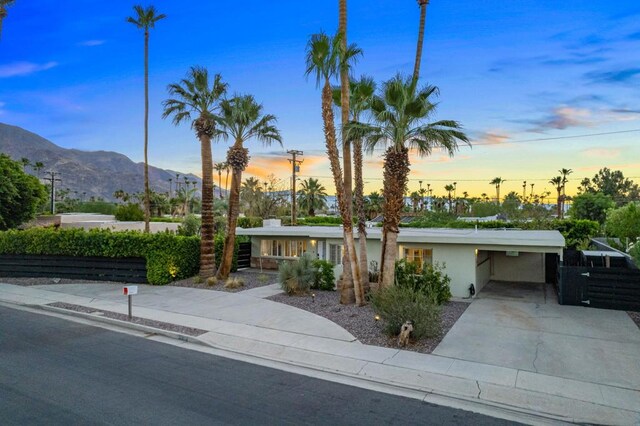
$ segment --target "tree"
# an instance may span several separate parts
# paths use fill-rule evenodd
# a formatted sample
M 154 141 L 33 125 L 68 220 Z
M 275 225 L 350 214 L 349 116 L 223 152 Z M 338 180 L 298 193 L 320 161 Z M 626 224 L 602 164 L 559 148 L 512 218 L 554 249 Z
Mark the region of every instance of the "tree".
M 326 195 L 327 197 L 326 188 L 316 179 L 310 178 L 301 182 L 301 188 L 298 194 L 298 203 L 301 209 L 307 210 L 309 216 L 315 216 L 315 211 L 326 208 Z
M 158 14 L 154 6 L 150 6 L 145 9 L 141 5 L 137 5 L 133 7 L 137 17 L 128 17 L 127 22 L 133 24 L 138 28 L 144 30 L 144 195 L 144 211 L 145 233 L 151 232 L 149 223 L 150 217 L 150 196 L 149 181 L 148 158 L 148 126 L 149 104 L 149 90 L 148 85 L 149 63 L 148 59 L 149 51 L 149 30 L 154 28 L 157 21 L 166 18 L 166 14 Z
M 421 202 L 422 198 L 419 192 L 417 191 L 413 191 L 410 195 L 410 200 L 411 198 L 413 212 L 416 213 L 419 206 Z
M 454 190 L 454 185 L 450 184 L 446 185 L 445 185 L 444 189 L 447 191 L 448 195 L 448 200 L 449 212 L 452 212 L 452 195 L 451 195 Z
M 618 170 L 611 170 L 607 168 L 602 168 L 590 181 L 587 177 L 580 182 L 583 187 L 585 192 L 599 192 L 611 197 L 618 207 L 622 206 L 631 201 L 640 201 L 640 190 L 639 186 L 629 179 L 625 178 L 622 172 Z
M 354 137 L 361 136 L 365 138 L 368 150 L 372 152 L 379 145 L 388 146 L 384 155 L 383 176 L 384 180 L 383 235 L 383 243 L 380 270 L 380 283 L 383 288 L 394 283 L 394 267 L 397 254 L 397 236 L 399 231 L 400 213 L 404 203 L 408 177 L 410 171 L 409 148 L 414 149 L 420 157 L 430 155 L 434 147 L 443 148 L 452 156 L 457 149 L 459 142 L 469 143 L 458 122 L 450 120 L 442 120 L 434 122 L 427 122 L 436 111 L 437 105 L 431 100 L 439 90 L 433 86 L 426 86 L 419 89 L 414 87 L 411 79 L 399 75 L 384 83 L 379 95 L 374 97 L 371 107 L 371 114 L 375 124 L 355 123 L 349 126 L 349 132 L 353 132 Z
M 43 168 L 44 168 L 44 164 L 42 162 L 38 161 L 34 163 L 33 168 L 36 173 L 36 177 L 40 177 L 40 173 Z
M 217 273 L 218 279 L 226 279 L 231 271 L 233 256 L 235 248 L 235 241 L 237 221 L 239 214 L 240 192 L 242 173 L 248 165 L 249 160 L 248 149 L 244 147 L 244 142 L 255 139 L 266 145 L 276 142 L 282 145 L 282 140 L 279 130 L 275 125 L 276 117 L 270 114 L 264 114 L 262 105 L 257 103 L 252 95 L 242 95 L 224 100 L 220 103 L 221 114 L 217 119 L 218 132 L 216 137 L 235 141 L 227 152 L 227 162 L 231 170 L 231 185 L 229 195 L 229 203 L 227 219 L 227 227 L 223 251 Z
M 219 162 L 214 164 L 214 170 L 218 172 L 219 180 L 218 186 L 219 192 L 219 198 L 221 199 L 223 198 L 222 191 L 222 186 L 221 181 L 222 177 L 222 173 L 226 168 L 228 171 L 228 165 L 224 162 Z
M 557 218 L 561 220 L 563 216 L 562 203 L 562 198 L 563 180 L 562 176 L 556 176 L 549 181 L 555 188 L 557 192 Z
M 608 235 L 619 238 L 625 243 L 625 249 L 628 249 L 631 245 L 636 244 L 640 234 L 640 203 L 628 203 L 626 206 L 614 209 L 608 211 L 605 225 L 605 229 Z
M 561 199 L 563 216 L 564 216 L 565 207 L 565 203 L 567 199 L 566 192 L 566 185 L 568 182 L 568 176 L 573 173 L 573 169 L 567 169 L 563 168 L 559 170 L 559 172 L 562 178 L 562 199 Z
M 495 177 L 490 183 L 490 184 L 495 186 L 496 190 L 496 201 L 497 205 L 500 205 L 500 192 L 501 184 L 505 182 L 501 177 Z
M 8 156 L 4 154 L 0 154 L 0 187 L 0 230 L 7 230 L 18 226 L 34 217 L 37 209 L 46 199 L 46 194 L 44 186 L 39 182 L 37 178 L 24 172 L 21 162 L 14 161 Z
M 367 290 L 369 285 L 369 278 L 367 273 L 364 272 L 368 270 L 368 262 L 366 242 L 367 235 L 366 228 L 366 223 L 367 217 L 364 205 L 363 157 L 363 143 L 362 138 L 356 138 L 352 141 L 354 150 L 353 151 L 355 187 L 355 203 L 358 227 L 358 236 L 360 252 L 358 257 L 359 261 L 360 279 L 361 285 L 363 289 Z M 356 122 L 360 121 L 361 115 L 370 109 L 371 103 L 376 90 L 376 85 L 373 79 L 363 75 L 359 80 L 351 80 L 349 86 L 349 96 L 350 120 Z M 340 106 L 342 99 L 342 87 L 333 88 L 334 105 Z M 347 132 L 343 132 L 346 137 Z
M 377 216 L 382 212 L 383 200 L 382 196 L 378 192 L 374 191 L 368 195 L 365 199 L 365 209 L 367 213 L 367 217 L 370 219 L 374 219 Z
M 174 125 L 189 122 L 194 130 L 201 146 L 202 178 L 202 218 L 200 264 L 200 277 L 206 278 L 214 275 L 215 266 L 214 241 L 213 188 L 213 164 L 211 148 L 211 141 L 216 132 L 216 114 L 219 109 L 220 98 L 225 94 L 227 87 L 220 75 L 216 74 L 210 84 L 208 71 L 204 68 L 198 67 L 192 67 L 186 78 L 177 83 L 168 86 L 169 95 L 176 97 L 163 101 L 164 108 L 163 119 L 172 116 Z
M 424 34 L 426 18 L 426 13 L 429 0 L 416 0 L 420 8 L 420 14 L 419 31 L 417 44 L 416 55 L 413 74 L 413 84 L 417 85 L 419 77 L 423 47 Z
M 615 207 L 615 203 L 610 196 L 598 192 L 594 193 L 587 192 L 578 195 L 573 198 L 573 202 L 569 212 L 572 219 L 586 219 L 598 222 L 602 225 L 606 219 L 607 211 Z
M 359 266 L 357 260 L 351 215 L 351 203 L 347 203 L 341 165 L 337 145 L 335 122 L 332 106 L 332 96 L 331 79 L 335 77 L 338 71 L 349 64 L 361 51 L 353 45 L 343 49 L 340 35 L 331 38 L 322 32 L 311 36 L 306 48 L 306 75 L 315 74 L 317 87 L 322 86 L 322 105 L 323 127 L 327 152 L 334 181 L 338 206 L 343 222 L 343 228 L 345 247 L 345 252 L 349 257 L 349 264 L 351 271 L 351 283 L 343 281 L 341 288 L 341 295 L 340 302 L 346 304 L 355 302 L 359 305 L 365 304 L 364 291 L 361 285 Z
M 0 0 L 0 37 L 1 35 L 2 29 L 2 25 L 4 20 L 7 16 L 8 15 L 7 10 L 8 7 L 12 6 L 15 2 L 15 0 Z

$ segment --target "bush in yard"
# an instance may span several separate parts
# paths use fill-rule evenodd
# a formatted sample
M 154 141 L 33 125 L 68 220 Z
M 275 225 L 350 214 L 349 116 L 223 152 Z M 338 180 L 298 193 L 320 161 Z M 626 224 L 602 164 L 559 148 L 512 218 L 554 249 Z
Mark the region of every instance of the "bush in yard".
M 324 260 L 317 259 L 313 261 L 313 265 L 315 269 L 315 279 L 313 284 L 310 288 L 321 290 L 326 290 L 330 291 L 334 290 L 335 286 L 335 280 L 334 267 L 332 263 L 328 261 Z
M 402 324 L 412 320 L 414 329 L 412 333 L 413 338 L 417 340 L 427 337 L 435 337 L 441 332 L 440 307 L 434 303 L 431 297 L 410 287 L 405 287 L 396 285 L 374 291 L 371 295 L 371 303 L 374 310 L 385 323 L 385 332 L 392 336 L 399 335 Z
M 146 234 L 134 231 L 114 232 L 107 230 L 60 229 L 46 228 L 32 228 L 24 231 L 12 231 L 0 232 L 0 254 L 17 254 L 110 257 L 142 257 L 146 259 L 147 279 L 150 284 L 165 284 L 177 279 L 187 278 L 197 274 L 199 267 L 199 239 L 195 237 L 182 237 L 168 233 Z
M 417 292 L 421 292 L 436 304 L 441 305 L 449 301 L 452 296 L 450 290 L 450 277 L 442 271 L 446 268 L 438 264 L 432 265 L 425 264 L 420 272 L 417 263 L 408 262 L 404 259 L 396 262 L 395 269 L 395 285 L 401 287 L 409 288 Z
M 134 203 L 129 203 L 125 205 L 121 205 L 116 208 L 115 215 L 116 220 L 121 221 L 144 221 L 144 213 L 138 204 Z
M 259 217 L 238 217 L 237 227 L 242 228 L 253 228 L 262 227 L 263 225 L 263 219 Z
M 200 236 L 201 223 L 201 219 L 193 215 L 186 215 L 182 221 L 181 225 L 179 225 L 177 230 L 177 234 L 183 236 Z
M 293 261 L 286 261 L 281 263 L 279 267 L 279 282 L 283 291 L 290 295 L 307 292 L 311 287 L 314 284 L 316 272 L 311 255 L 306 254 L 297 260 Z

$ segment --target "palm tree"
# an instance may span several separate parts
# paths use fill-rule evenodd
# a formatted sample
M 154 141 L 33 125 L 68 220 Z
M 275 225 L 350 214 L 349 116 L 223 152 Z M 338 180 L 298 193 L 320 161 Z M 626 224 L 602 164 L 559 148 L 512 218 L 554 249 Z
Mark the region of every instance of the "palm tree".
M 245 213 L 249 216 L 256 216 L 256 206 L 262 193 L 261 185 L 259 180 L 255 177 L 251 177 L 246 179 L 242 184 L 240 190 L 240 198 L 242 203 L 245 207 Z
M 244 147 L 244 142 L 254 138 L 266 145 L 276 142 L 282 145 L 282 140 L 279 130 L 275 125 L 276 117 L 272 115 L 263 113 L 263 107 L 255 101 L 254 97 L 250 95 L 240 95 L 220 102 L 221 113 L 217 121 L 219 138 L 230 139 L 235 142 L 227 154 L 227 162 L 232 171 L 231 186 L 229 194 L 229 203 L 227 219 L 227 232 L 225 238 L 224 247 L 217 273 L 218 279 L 226 279 L 231 271 L 232 261 L 235 248 L 235 241 L 237 221 L 239 214 L 239 199 L 242 175 L 249 161 L 248 149 Z
M 219 163 L 215 163 L 213 167 L 216 172 L 217 170 L 219 177 L 219 182 L 218 186 L 219 190 L 219 198 L 221 199 L 223 198 L 222 191 L 221 179 L 222 177 L 222 171 L 228 168 L 226 163 L 224 162 L 217 162 Z
M 368 290 L 369 284 L 369 276 L 363 272 L 368 270 L 368 262 L 366 242 L 366 225 L 367 217 L 364 206 L 363 156 L 362 142 L 362 138 L 357 138 L 352 141 L 354 150 L 353 154 L 355 186 L 355 204 L 358 221 L 359 258 L 359 264 L 361 283 L 364 290 Z M 371 77 L 363 76 L 358 80 L 350 81 L 349 88 L 349 101 L 351 120 L 356 122 L 360 121 L 360 116 L 365 112 L 370 109 L 372 99 L 376 89 L 376 83 Z M 341 106 L 342 100 L 342 87 L 333 89 L 334 105 Z
M 557 218 L 560 219 L 562 218 L 562 196 L 563 182 L 563 178 L 562 176 L 558 176 L 553 178 L 548 182 L 554 185 L 554 186 L 557 192 Z
M 229 175 L 231 170 L 230 166 L 228 162 L 224 162 L 224 169 L 226 173 L 225 182 L 225 191 L 228 195 L 228 187 Z
M 496 190 L 496 202 L 499 206 L 500 204 L 500 192 L 501 184 L 505 182 L 501 177 L 495 177 L 490 183 L 490 184 L 495 186 Z
M 310 178 L 301 182 L 301 188 L 298 193 L 298 202 L 301 209 L 306 209 L 310 217 L 311 216 L 315 216 L 315 211 L 326 208 L 326 195 L 327 197 L 326 189 L 323 185 L 319 183 L 318 179 Z
M 44 167 L 44 163 L 39 161 L 38 161 L 34 163 L 33 167 L 37 175 L 37 177 L 40 177 L 40 173 L 41 171 Z
M 7 8 L 11 6 L 15 3 L 15 0 L 0 0 L 0 36 L 1 36 L 3 20 L 7 17 L 8 13 L 7 12 Z
M 413 74 L 413 84 L 416 85 L 418 81 L 420 69 L 423 47 L 424 33 L 426 17 L 426 11 L 430 0 L 417 0 L 418 4 L 420 7 L 420 15 L 419 30 L 417 46 L 416 55 Z
M 448 192 L 448 196 L 449 212 L 453 211 L 452 210 L 452 195 L 451 195 L 454 190 L 454 185 L 450 184 L 449 185 L 445 185 L 444 189 Z
M 370 219 L 372 219 L 379 215 L 382 210 L 383 203 L 383 199 L 379 192 L 374 191 L 368 195 L 365 199 L 366 204 L 367 216 Z
M 435 112 L 437 105 L 430 100 L 437 94 L 437 87 L 429 86 L 418 89 L 413 85 L 412 77 L 406 78 L 399 75 L 384 83 L 380 95 L 375 97 L 371 106 L 371 112 L 375 125 L 356 123 L 349 126 L 348 133 L 352 132 L 354 137 L 361 136 L 365 137 L 369 151 L 382 144 L 388 147 L 384 155 L 384 194 L 383 243 L 380 269 L 381 275 L 381 286 L 391 286 L 394 281 L 394 268 L 397 255 L 397 238 L 399 230 L 400 215 L 410 170 L 409 157 L 409 149 L 415 149 L 418 155 L 423 156 L 429 155 L 434 147 L 444 148 L 451 156 L 457 150 L 458 142 L 469 143 L 467 136 L 462 132 L 460 124 L 452 120 L 444 120 L 433 122 L 426 122 Z
M 133 7 L 137 17 L 128 17 L 127 22 L 133 24 L 138 28 L 144 30 L 144 131 L 144 189 L 145 193 L 144 198 L 144 211 L 145 233 L 150 232 L 150 196 L 149 181 L 148 158 L 148 126 L 149 104 L 149 86 L 148 82 L 149 66 L 148 55 L 149 57 L 149 30 L 154 28 L 157 21 L 166 18 L 166 14 L 158 14 L 154 6 L 150 6 L 145 9 L 141 5 L 137 5 Z
M 421 201 L 421 196 L 418 191 L 415 191 L 410 194 L 410 200 L 411 198 L 413 212 L 416 213 Z
M 355 302 L 359 305 L 365 304 L 364 291 L 361 285 L 360 272 L 355 249 L 355 241 L 353 235 L 353 227 L 351 217 L 351 203 L 347 203 L 337 144 L 335 121 L 332 106 L 332 96 L 331 79 L 335 77 L 336 73 L 352 61 L 361 51 L 353 45 L 344 50 L 341 46 L 340 34 L 331 38 L 324 33 L 319 33 L 311 36 L 306 48 L 306 75 L 315 73 L 317 86 L 322 86 L 322 107 L 323 125 L 327 152 L 334 181 L 338 206 L 343 220 L 343 227 L 345 247 L 345 254 L 349 256 L 349 264 L 351 271 L 351 282 L 343 281 L 341 288 L 341 295 L 340 302 L 346 304 Z
M 23 171 L 26 171 L 26 169 L 31 163 L 29 159 L 25 157 L 23 157 L 20 159 L 20 163 L 21 163 L 23 167 Z
M 568 183 L 568 181 L 567 177 L 574 172 L 573 171 L 572 169 L 567 169 L 563 168 L 559 170 L 559 172 L 562 177 L 562 207 L 561 212 L 562 210 L 562 214 L 564 217 L 564 206 L 566 199 L 566 183 Z
M 215 271 L 214 236 L 213 191 L 213 164 L 211 148 L 211 141 L 216 132 L 216 113 L 218 112 L 220 99 L 226 92 L 227 84 L 223 83 L 220 75 L 216 73 L 210 85 L 209 73 L 205 68 L 197 67 L 192 67 L 187 77 L 179 82 L 168 86 L 169 95 L 176 97 L 163 102 L 164 108 L 163 119 L 173 115 L 173 124 L 178 125 L 185 122 L 190 123 L 196 134 L 201 146 L 202 178 L 202 217 L 200 263 L 200 277 L 205 278 L 213 276 Z

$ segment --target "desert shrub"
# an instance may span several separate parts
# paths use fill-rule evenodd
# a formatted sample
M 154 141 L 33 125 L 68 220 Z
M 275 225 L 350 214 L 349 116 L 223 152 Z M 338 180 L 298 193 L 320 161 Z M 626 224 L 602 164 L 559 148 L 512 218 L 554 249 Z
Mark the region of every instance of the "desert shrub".
M 372 283 L 377 283 L 379 280 L 380 272 L 377 261 L 370 261 L 369 264 L 369 268 L 368 272 L 369 282 Z
M 244 228 L 251 228 L 262 227 L 263 225 L 263 219 L 259 217 L 239 217 L 237 223 L 237 227 Z
M 103 201 L 89 201 L 85 202 L 81 202 L 74 206 L 73 211 L 80 213 L 96 213 L 110 215 L 114 215 L 117 207 L 114 203 L 107 202 Z
M 245 285 L 245 283 L 243 279 L 236 277 L 231 277 L 226 280 L 226 281 L 224 285 L 224 288 L 231 289 L 236 289 L 241 287 Z
M 450 290 L 450 277 L 443 272 L 445 267 L 438 264 L 432 265 L 425 264 L 420 272 L 417 263 L 408 262 L 404 259 L 396 262 L 395 269 L 395 285 L 401 287 L 409 288 L 415 291 L 422 293 L 435 303 L 440 305 L 449 301 L 452 296 Z
M 201 219 L 193 215 L 186 215 L 182 221 L 181 225 L 178 226 L 177 233 L 178 235 L 187 236 L 199 236 L 201 227 Z
M 384 322 L 386 333 L 392 336 L 399 335 L 402 324 L 412 320 L 414 329 L 411 335 L 417 340 L 427 337 L 436 337 L 441 331 L 440 307 L 427 295 L 410 287 L 396 286 L 390 286 L 372 292 L 371 297 L 372 307 Z
M 286 261 L 281 263 L 279 267 L 279 282 L 283 291 L 290 295 L 300 293 L 304 293 L 308 291 L 314 283 L 315 279 L 316 271 L 313 264 L 313 259 L 309 254 L 305 254 L 297 260 L 293 261 Z
M 215 286 L 218 282 L 217 277 L 213 276 L 207 278 L 206 283 L 209 286 Z
M 38 228 L 34 228 L 22 231 L 12 231 L 0 232 L 0 254 L 64 255 L 69 256 L 123 257 L 144 257 L 146 261 L 148 282 L 152 284 L 165 284 L 177 279 L 187 278 L 196 274 L 199 268 L 200 242 L 199 238 L 178 236 L 168 233 L 144 234 L 136 231 L 114 232 L 107 230 L 98 230 Z
M 315 269 L 315 277 L 314 282 L 311 288 L 321 290 L 334 290 L 335 286 L 335 281 L 334 266 L 329 261 L 317 259 L 313 261 L 313 265 Z
M 144 221 L 144 212 L 138 204 L 134 203 L 129 203 L 125 205 L 121 205 L 116 208 L 115 214 L 115 218 L 119 221 Z

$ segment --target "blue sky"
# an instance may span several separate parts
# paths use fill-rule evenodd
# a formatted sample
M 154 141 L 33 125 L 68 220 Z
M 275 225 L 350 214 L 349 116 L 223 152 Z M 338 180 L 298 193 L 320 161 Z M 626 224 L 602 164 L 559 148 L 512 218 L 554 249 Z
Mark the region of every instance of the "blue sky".
M 410 187 L 418 187 L 418 180 L 429 182 L 442 194 L 444 185 L 457 180 L 459 191 L 492 192 L 487 182 L 497 175 L 507 179 L 504 191 L 521 191 L 522 180 L 536 183 L 536 192 L 552 188 L 547 182 L 561 167 L 574 169 L 572 186 L 604 166 L 623 170 L 627 176 L 640 178 L 640 132 L 549 140 L 542 139 L 640 129 L 640 4 L 633 1 L 522 0 L 512 1 L 432 0 L 428 10 L 422 79 L 441 88 L 438 118 L 460 120 L 475 146 L 463 149 L 452 159 L 437 152 L 427 159 L 413 159 Z M 253 165 L 248 171 L 260 177 L 273 173 L 285 181 L 288 174 L 284 151 L 297 148 L 306 152 L 301 175 L 322 177 L 325 185 L 333 191 L 323 147 L 319 90 L 304 77 L 304 49 L 309 35 L 320 30 L 334 32 L 337 24 L 337 1 L 245 1 L 155 1 L 156 9 L 168 15 L 151 34 L 150 71 L 150 163 L 162 167 L 194 172 L 200 171 L 199 146 L 188 126 L 176 127 L 160 118 L 167 85 L 183 77 L 191 65 L 203 65 L 229 83 L 231 93 L 251 93 L 264 105 L 265 111 L 277 115 L 285 147 L 263 147 L 250 141 Z M 5 20 L 0 48 L 0 121 L 21 126 L 68 148 L 120 151 L 138 162 L 142 160 L 143 70 L 143 34 L 124 19 L 133 13 L 131 2 L 116 0 L 107 3 L 89 0 L 71 2 L 18 0 Z M 349 42 L 356 42 L 365 52 L 353 73 L 372 75 L 378 82 L 412 70 L 419 12 L 415 0 L 349 0 Z M 365 177 L 369 191 L 381 188 L 381 158 L 368 158 Z M 227 149 L 222 142 L 214 147 L 214 160 L 222 160 Z

